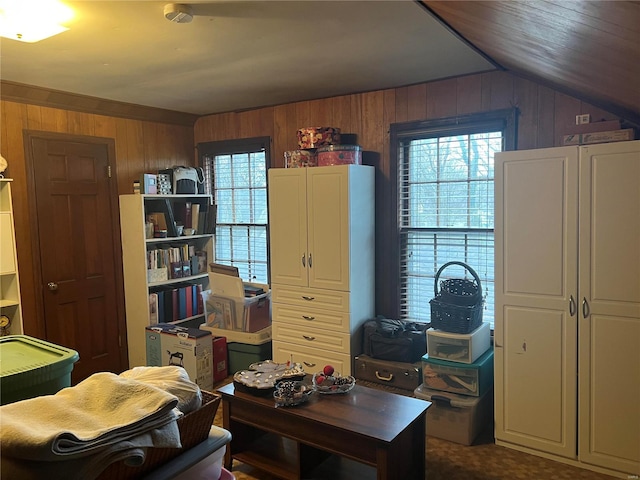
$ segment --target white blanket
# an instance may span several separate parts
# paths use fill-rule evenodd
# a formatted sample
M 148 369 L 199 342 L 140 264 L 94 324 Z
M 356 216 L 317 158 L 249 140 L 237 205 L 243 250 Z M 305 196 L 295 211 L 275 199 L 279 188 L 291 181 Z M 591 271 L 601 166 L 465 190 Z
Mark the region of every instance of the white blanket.
M 63 389 L 54 395 L 33 398 L 0 407 L 0 430 L 1 456 L 13 459 L 36 460 L 42 462 L 66 461 L 96 454 L 100 457 L 106 455 L 101 449 L 121 450 L 113 446 L 127 440 L 129 448 L 160 447 L 181 448 L 176 420 L 179 414 L 174 409 L 178 401 L 175 396 L 151 385 L 106 372 L 95 374 L 73 387 Z

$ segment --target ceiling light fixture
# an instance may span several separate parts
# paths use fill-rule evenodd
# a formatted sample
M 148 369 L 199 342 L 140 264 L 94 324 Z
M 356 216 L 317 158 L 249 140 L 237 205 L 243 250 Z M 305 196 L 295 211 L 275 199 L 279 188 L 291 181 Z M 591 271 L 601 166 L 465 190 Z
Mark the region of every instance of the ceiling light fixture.
M 164 15 L 166 19 L 174 23 L 188 23 L 192 21 L 193 17 L 193 10 L 191 6 L 183 4 L 170 3 L 165 5 L 164 10 Z
M 0 36 L 7 38 L 30 43 L 36 42 L 68 30 L 68 28 L 62 25 L 72 19 L 74 15 L 73 9 L 56 0 L 23 0 L 19 1 L 11 0 L 0 0 Z

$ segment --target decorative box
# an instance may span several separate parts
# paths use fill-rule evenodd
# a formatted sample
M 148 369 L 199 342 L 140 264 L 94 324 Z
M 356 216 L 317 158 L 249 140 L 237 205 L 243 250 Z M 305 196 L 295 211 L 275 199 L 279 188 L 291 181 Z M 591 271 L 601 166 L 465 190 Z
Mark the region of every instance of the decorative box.
M 436 358 L 449 361 L 463 363 L 472 363 L 488 350 L 491 345 L 490 323 L 484 322 L 477 329 L 470 333 L 466 334 L 451 333 L 431 328 L 427 330 L 427 352 L 430 358 Z
M 316 148 L 327 145 L 338 144 L 340 143 L 340 129 L 332 127 L 306 127 L 300 129 L 297 131 L 298 145 L 300 149 L 309 149 Z
M 284 151 L 285 162 L 284 164 L 285 168 L 289 168 L 310 167 L 317 166 L 317 155 L 315 150 L 295 150 L 291 151 Z
M 330 145 L 318 148 L 317 155 L 317 162 L 318 166 L 342 165 L 349 164 L 354 164 L 358 165 L 362 163 L 362 154 L 361 147 L 357 145 Z

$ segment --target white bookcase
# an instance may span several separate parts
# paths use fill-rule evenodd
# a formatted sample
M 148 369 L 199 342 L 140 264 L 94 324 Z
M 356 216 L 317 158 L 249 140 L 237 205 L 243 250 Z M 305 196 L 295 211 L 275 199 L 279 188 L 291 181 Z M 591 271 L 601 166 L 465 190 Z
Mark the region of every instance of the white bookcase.
M 0 322 L 1 327 L 0 332 L 7 334 L 23 334 L 23 328 L 20 293 L 18 267 L 15 243 L 15 231 L 11 191 L 11 179 L 1 178 L 0 183 L 0 315 L 2 315 Z
M 208 263 L 214 260 L 214 233 L 200 234 L 197 230 L 194 235 L 184 236 L 169 236 L 165 238 L 147 238 L 145 228 L 147 217 L 152 211 L 157 211 L 160 204 L 166 204 L 175 215 L 186 202 L 199 205 L 201 211 L 215 208 L 210 195 L 160 195 L 126 194 L 120 196 L 120 212 L 125 298 L 129 367 L 146 365 L 146 345 L 145 328 L 153 322 L 150 312 L 150 294 L 162 290 L 166 292 L 185 284 L 200 284 L 205 291 L 208 287 Z M 206 261 L 203 271 L 194 274 L 190 272 L 179 278 L 172 278 L 171 272 L 167 272 L 166 278 L 156 279 L 149 274 L 148 252 L 160 248 L 178 248 L 183 245 L 194 246 L 196 251 L 206 252 Z M 188 316 L 168 323 L 196 325 L 204 322 L 204 313 Z M 216 230 L 213 222 L 211 231 Z

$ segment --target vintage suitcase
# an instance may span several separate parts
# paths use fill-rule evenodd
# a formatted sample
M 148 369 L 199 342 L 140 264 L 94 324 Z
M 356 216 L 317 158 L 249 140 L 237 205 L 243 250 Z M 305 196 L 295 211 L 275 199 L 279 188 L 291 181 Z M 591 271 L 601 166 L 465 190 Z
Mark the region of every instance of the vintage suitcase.
M 422 383 L 421 362 L 409 363 L 377 359 L 364 355 L 360 355 L 355 358 L 355 371 L 354 375 L 357 379 L 364 380 L 405 390 L 409 390 L 413 391 Z

